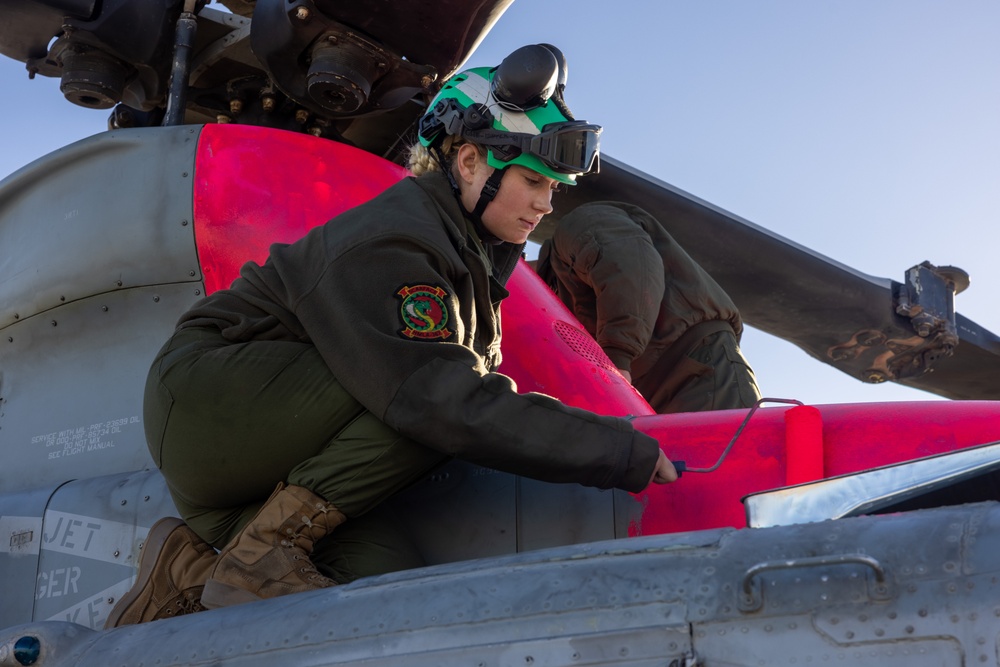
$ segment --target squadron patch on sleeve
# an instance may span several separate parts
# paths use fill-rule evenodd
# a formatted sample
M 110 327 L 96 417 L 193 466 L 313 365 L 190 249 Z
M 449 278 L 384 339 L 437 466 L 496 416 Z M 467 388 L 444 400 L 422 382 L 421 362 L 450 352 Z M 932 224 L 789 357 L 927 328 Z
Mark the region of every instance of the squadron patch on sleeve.
M 434 340 L 447 340 L 454 332 L 447 327 L 449 316 L 445 300 L 447 293 L 443 288 L 426 285 L 416 285 L 414 286 L 404 286 L 397 291 L 396 295 L 402 299 L 400 314 L 403 326 L 399 333 L 403 337 L 411 339 Z

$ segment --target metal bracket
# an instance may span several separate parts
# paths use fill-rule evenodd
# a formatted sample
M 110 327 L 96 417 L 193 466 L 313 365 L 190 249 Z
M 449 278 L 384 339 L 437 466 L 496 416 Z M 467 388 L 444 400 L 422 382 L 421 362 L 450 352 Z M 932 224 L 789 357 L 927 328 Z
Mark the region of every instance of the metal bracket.
M 969 277 L 966 272 L 955 267 L 937 267 L 926 261 L 909 269 L 906 273 L 904 286 L 902 285 L 896 298 L 895 310 L 897 314 L 909 318 L 916 333 L 924 339 L 942 333 L 957 342 L 955 319 L 954 296 L 969 286 Z
M 903 284 L 893 283 L 893 310 L 896 316 L 908 319 L 912 331 L 907 332 L 906 321 L 897 321 L 894 326 L 884 329 L 866 329 L 856 332 L 850 340 L 827 348 L 827 356 L 834 361 L 855 366 L 862 380 L 869 383 L 874 383 L 918 377 L 930 371 L 939 358 L 951 356 L 959 342 L 953 297 L 968 287 L 970 278 L 964 270 L 952 266 L 937 267 L 926 261 L 906 271 Z

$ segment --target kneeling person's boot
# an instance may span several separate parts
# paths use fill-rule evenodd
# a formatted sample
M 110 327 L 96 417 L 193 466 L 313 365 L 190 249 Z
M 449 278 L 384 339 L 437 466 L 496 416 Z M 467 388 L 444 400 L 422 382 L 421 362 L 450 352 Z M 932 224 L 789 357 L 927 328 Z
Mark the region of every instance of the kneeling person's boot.
M 216 551 L 178 518 L 168 517 L 159 520 L 151 528 L 144 543 L 138 565 L 137 579 L 132 588 L 119 601 L 112 610 L 105 624 L 105 629 L 155 620 L 205 610 L 200 601 L 204 585 L 217 557 Z
M 216 608 L 333 586 L 335 582 L 319 573 L 310 559 L 314 544 L 346 520 L 346 516 L 330 504 L 304 487 L 280 485 L 256 515 L 222 551 L 205 587 L 201 602 L 208 608 Z

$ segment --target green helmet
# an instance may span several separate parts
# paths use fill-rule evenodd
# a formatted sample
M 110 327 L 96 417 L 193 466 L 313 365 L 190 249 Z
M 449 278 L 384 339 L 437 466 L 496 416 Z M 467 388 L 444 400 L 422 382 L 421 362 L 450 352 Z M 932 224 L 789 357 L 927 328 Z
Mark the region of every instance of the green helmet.
M 432 148 L 439 145 L 448 134 L 461 137 L 487 148 L 487 164 L 501 170 L 512 164 L 520 165 L 563 183 L 573 185 L 577 176 L 590 172 L 598 158 L 601 127 L 587 122 L 574 120 L 562 99 L 562 90 L 565 84 L 565 64 L 559 51 L 548 45 L 530 45 L 517 50 L 495 68 L 476 68 L 464 71 L 449 79 L 434 99 L 419 124 L 419 140 L 422 145 Z

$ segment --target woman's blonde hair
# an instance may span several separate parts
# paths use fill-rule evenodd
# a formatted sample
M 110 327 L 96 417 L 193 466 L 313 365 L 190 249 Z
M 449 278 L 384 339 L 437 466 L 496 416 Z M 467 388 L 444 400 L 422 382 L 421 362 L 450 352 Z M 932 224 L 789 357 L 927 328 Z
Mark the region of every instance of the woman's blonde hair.
M 416 141 L 410 148 L 407 163 L 407 167 L 416 177 L 424 173 L 443 170 L 435 152 Z M 465 143 L 472 143 L 460 137 L 449 135 L 443 139 L 440 149 L 440 155 L 444 158 L 446 168 L 450 169 L 453 164 L 454 158 L 460 146 Z M 477 149 L 484 158 L 486 157 L 486 150 L 480 146 L 476 145 Z

